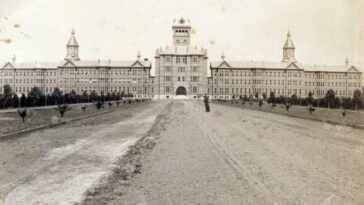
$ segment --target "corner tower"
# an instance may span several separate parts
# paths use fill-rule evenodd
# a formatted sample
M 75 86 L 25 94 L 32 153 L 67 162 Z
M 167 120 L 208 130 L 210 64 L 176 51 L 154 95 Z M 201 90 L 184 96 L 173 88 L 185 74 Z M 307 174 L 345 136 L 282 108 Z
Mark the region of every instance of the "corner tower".
M 68 42 L 67 47 L 67 54 L 65 58 L 65 60 L 80 60 L 78 55 L 79 51 L 79 46 L 77 41 L 75 35 L 74 29 L 72 29 L 71 36 Z
M 291 38 L 291 35 L 289 31 L 288 30 L 287 37 L 287 38 L 284 44 L 283 49 L 283 57 L 282 62 L 296 62 L 297 60 L 295 58 L 295 47 Z
M 183 18 L 181 18 L 178 20 L 174 19 L 172 28 L 173 30 L 173 46 L 189 46 L 190 44 L 190 36 L 191 28 L 190 21 Z

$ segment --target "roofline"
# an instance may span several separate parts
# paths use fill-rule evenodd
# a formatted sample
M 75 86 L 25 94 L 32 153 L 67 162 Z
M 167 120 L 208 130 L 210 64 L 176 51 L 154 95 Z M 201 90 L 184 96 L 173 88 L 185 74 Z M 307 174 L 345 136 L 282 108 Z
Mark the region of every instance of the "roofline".
M 151 65 L 149 66 L 136 67 L 130 66 L 103 66 L 97 65 L 99 66 L 74 66 L 70 67 L 64 66 L 57 66 L 57 68 L 129 68 L 127 69 L 134 68 L 150 68 L 151 70 L 152 66 Z

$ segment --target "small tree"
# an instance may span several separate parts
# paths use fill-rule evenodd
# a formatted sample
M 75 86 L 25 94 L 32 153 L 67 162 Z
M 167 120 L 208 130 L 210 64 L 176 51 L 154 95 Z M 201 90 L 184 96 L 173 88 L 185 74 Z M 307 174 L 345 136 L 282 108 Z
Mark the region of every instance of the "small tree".
M 103 105 L 104 103 L 104 101 L 98 100 L 97 100 L 96 104 L 95 102 L 96 107 L 98 110 L 105 107 Z
M 12 90 L 9 84 L 5 84 L 3 87 L 3 103 L 2 107 L 5 108 L 6 108 L 11 105 L 12 101 L 11 103 L 12 94 Z
M 270 97 L 269 95 L 268 102 L 271 103 L 275 103 L 275 96 L 274 92 L 270 92 Z
M 309 105 L 307 108 L 307 110 L 308 110 L 310 115 L 313 114 L 311 113 L 315 111 L 315 108 L 312 107 L 312 105 Z
M 25 118 L 30 118 L 32 114 L 31 112 L 30 112 L 26 109 L 18 109 L 17 111 L 19 116 L 22 118 L 22 122 L 24 123 L 25 122 Z
M 58 110 L 62 118 L 64 116 L 65 112 L 69 111 L 71 109 L 68 105 L 68 104 L 59 105 L 61 104 L 58 105 Z
M 40 88 L 38 87 L 33 87 L 29 93 L 28 94 L 28 98 L 31 98 L 32 100 L 31 104 L 34 106 L 39 106 L 41 102 L 42 98 L 44 95 Z
M 73 89 L 69 94 L 69 99 L 70 103 L 77 103 L 77 95 L 75 91 Z
M 259 107 L 262 107 L 263 105 L 263 100 L 259 100 Z
M 20 107 L 25 107 L 26 105 L 26 97 L 24 93 L 21 94 L 20 103 Z
M 10 98 L 12 94 L 12 90 L 9 84 L 5 84 L 3 87 L 3 94 L 4 98 Z
M 334 105 L 335 99 L 335 92 L 331 89 L 327 91 L 325 95 L 325 101 L 327 102 L 328 108 L 331 108 L 331 105 Z
M 59 104 L 64 103 L 63 100 L 62 94 L 63 96 L 63 94 L 61 90 L 57 87 L 56 87 L 53 92 L 52 95 L 53 98 L 54 96 L 55 100 L 55 104 Z
M 91 99 L 89 100 L 93 102 L 97 100 L 98 96 L 95 90 L 93 90 L 90 94 L 89 98 Z
M 362 99 L 361 95 L 362 95 L 360 90 L 359 89 L 355 89 L 357 90 L 354 90 L 352 103 L 355 105 L 355 109 L 357 110 L 357 109 L 362 107 Z
M 296 94 L 297 93 L 294 93 L 289 100 L 291 104 L 298 104 L 299 99 L 298 98 Z
M 267 99 L 267 95 L 268 94 L 264 93 L 262 95 L 264 101 L 268 100 Z
M 86 90 L 84 92 L 83 90 L 82 97 L 82 101 L 84 102 L 88 102 L 89 101 L 89 97 Z
M 12 102 L 12 107 L 14 108 L 18 108 L 20 103 L 20 101 L 18 95 L 15 93 L 13 93 Z
M 313 93 L 311 91 L 308 93 L 307 102 L 309 104 L 313 104 L 314 98 L 313 97 Z

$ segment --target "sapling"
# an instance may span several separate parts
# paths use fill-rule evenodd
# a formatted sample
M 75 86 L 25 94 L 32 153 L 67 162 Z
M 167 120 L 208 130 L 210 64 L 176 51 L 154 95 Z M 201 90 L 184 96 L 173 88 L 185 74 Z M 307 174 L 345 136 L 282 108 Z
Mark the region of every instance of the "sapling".
M 286 103 L 285 105 L 286 111 L 290 111 L 289 110 L 291 106 L 289 103 Z
M 62 105 L 58 104 L 58 109 L 57 109 L 59 112 L 62 118 L 64 116 L 65 112 L 69 111 L 70 110 L 72 109 L 67 105 L 69 104 L 64 104 Z
M 263 105 L 263 101 L 261 99 L 259 102 L 259 107 L 262 107 Z
M 87 106 L 86 105 L 82 105 L 81 108 L 83 111 L 84 113 L 85 111 Z
M 312 107 L 312 105 L 308 105 L 310 106 L 306 108 L 309 112 L 311 116 L 312 112 L 316 111 L 314 110 L 316 109 Z
M 105 107 L 102 105 L 105 103 L 99 100 L 95 103 L 97 109 L 99 110 L 100 109 Z
M 22 119 L 23 124 L 24 123 L 26 118 L 30 118 L 32 114 L 31 112 L 30 112 L 26 109 L 18 109 L 17 111 L 19 115 Z

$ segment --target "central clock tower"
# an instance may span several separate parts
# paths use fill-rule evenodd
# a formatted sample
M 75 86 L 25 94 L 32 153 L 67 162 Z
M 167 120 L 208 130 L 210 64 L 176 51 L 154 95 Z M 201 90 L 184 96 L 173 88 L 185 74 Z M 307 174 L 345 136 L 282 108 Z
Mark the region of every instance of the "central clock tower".
M 185 18 L 181 18 L 178 20 L 174 19 L 172 28 L 173 30 L 173 45 L 176 46 L 189 46 L 190 44 L 190 38 L 191 26 L 189 20 L 183 19 Z

